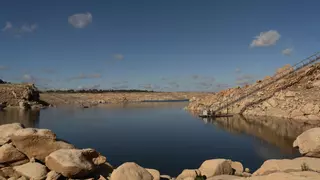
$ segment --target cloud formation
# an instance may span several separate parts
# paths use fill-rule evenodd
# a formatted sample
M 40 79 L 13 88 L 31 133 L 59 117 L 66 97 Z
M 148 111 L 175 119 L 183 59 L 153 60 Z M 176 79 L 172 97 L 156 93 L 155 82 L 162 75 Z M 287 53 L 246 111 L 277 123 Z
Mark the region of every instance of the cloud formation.
M 84 28 L 88 26 L 92 21 L 92 14 L 88 12 L 89 13 L 82 13 L 84 14 L 78 13 L 80 14 L 75 14 L 69 17 L 68 19 L 69 25 L 70 23 L 73 27 L 78 28 Z
M 3 27 L 2 30 L 3 32 L 8 31 L 13 28 L 13 26 L 11 22 L 6 22 L 5 27 L 4 25 L 4 29 Z
M 282 49 L 282 54 L 288 56 L 290 56 L 292 54 L 293 50 L 292 48 L 287 48 L 283 50 Z
M 15 37 L 20 37 L 24 34 L 28 33 L 32 33 L 36 31 L 38 29 L 38 25 L 35 23 L 31 24 L 27 23 L 25 23 L 21 26 L 19 27 L 15 26 L 10 22 L 8 21 L 2 29 L 3 32 L 9 33 L 13 35 Z
M 26 24 L 28 23 L 24 24 L 20 29 L 20 32 L 23 33 L 31 33 L 35 31 L 38 27 L 38 25 L 36 24 Z
M 250 45 L 250 47 L 265 47 L 273 45 L 275 45 L 278 40 L 280 39 L 281 35 L 275 30 L 270 30 L 266 32 L 261 32 L 260 35 L 256 36 L 255 38 Z
M 99 74 L 80 74 L 80 75 L 68 78 L 67 81 L 78 80 L 88 79 L 92 79 L 101 78 L 101 75 Z
M 114 54 L 113 57 L 115 60 L 123 60 L 124 59 L 124 55 L 120 54 Z

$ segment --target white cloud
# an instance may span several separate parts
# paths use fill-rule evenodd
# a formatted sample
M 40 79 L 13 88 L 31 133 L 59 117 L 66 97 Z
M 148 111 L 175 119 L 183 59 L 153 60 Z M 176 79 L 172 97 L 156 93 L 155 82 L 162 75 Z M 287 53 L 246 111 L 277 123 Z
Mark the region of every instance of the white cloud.
M 293 50 L 292 48 L 289 48 L 282 50 L 282 54 L 288 56 L 290 56 L 292 54 Z
M 71 16 L 68 18 L 68 22 L 76 28 L 84 28 L 89 25 L 92 21 L 92 17 L 91 13 L 84 13 L 82 14 L 75 14 Z
M 11 22 L 6 22 L 6 23 L 3 29 L 1 30 L 4 32 L 9 30 L 13 28 L 13 26 Z
M 124 59 L 124 55 L 120 54 L 114 54 L 113 57 L 114 59 L 119 60 L 123 60 Z
M 20 32 L 23 33 L 31 33 L 35 31 L 38 27 L 38 25 L 37 24 L 33 24 L 29 25 L 30 24 L 25 24 L 20 28 Z
M 260 35 L 256 36 L 254 40 L 252 42 L 250 46 L 251 47 L 265 47 L 273 45 L 275 45 L 278 40 L 280 39 L 281 35 L 275 30 L 270 30 L 266 32 L 261 32 Z

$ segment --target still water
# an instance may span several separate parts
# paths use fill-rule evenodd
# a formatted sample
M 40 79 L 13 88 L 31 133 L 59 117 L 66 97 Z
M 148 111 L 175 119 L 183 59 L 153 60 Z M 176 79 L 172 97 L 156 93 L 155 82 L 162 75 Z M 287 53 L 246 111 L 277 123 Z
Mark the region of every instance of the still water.
M 239 117 L 225 118 L 214 120 L 200 119 L 182 109 L 187 103 L 176 102 L 148 103 L 121 105 L 108 105 L 86 109 L 70 108 L 50 108 L 45 110 L 28 112 L 16 110 L 10 110 L 0 113 L 0 124 L 19 122 L 27 127 L 46 128 L 53 130 L 59 138 L 71 143 L 80 148 L 93 148 L 104 154 L 112 165 L 117 166 L 124 162 L 133 161 L 144 167 L 158 169 L 162 174 L 177 175 L 184 169 L 198 168 L 205 159 L 224 158 L 242 162 L 245 167 L 255 170 L 267 159 L 276 158 L 291 158 L 299 155 L 297 151 L 291 147 L 296 136 L 304 130 L 301 125 L 286 121 L 268 119 L 250 120 Z

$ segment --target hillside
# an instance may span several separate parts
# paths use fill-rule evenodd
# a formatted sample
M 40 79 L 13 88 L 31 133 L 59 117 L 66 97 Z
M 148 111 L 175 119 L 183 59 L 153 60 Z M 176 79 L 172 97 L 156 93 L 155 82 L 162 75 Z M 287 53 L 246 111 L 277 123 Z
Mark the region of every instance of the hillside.
M 285 67 L 278 69 L 272 77 L 268 76 L 261 80 L 260 80 L 253 84 L 242 87 L 231 88 L 219 92 L 213 95 L 209 95 L 202 98 L 193 98 L 187 108 L 188 109 L 194 111 L 201 111 L 204 109 L 208 109 L 215 110 L 233 100 L 244 96 L 252 90 L 260 86 L 266 86 L 258 91 L 235 103 L 230 103 L 230 106 L 221 110 L 220 112 L 225 113 L 240 114 L 254 116 L 273 116 L 283 118 L 297 119 L 309 123 L 319 123 L 320 117 L 320 63 L 316 63 L 305 67 L 267 86 L 264 85 L 276 78 L 279 73 L 292 69 L 291 65 L 286 65 Z

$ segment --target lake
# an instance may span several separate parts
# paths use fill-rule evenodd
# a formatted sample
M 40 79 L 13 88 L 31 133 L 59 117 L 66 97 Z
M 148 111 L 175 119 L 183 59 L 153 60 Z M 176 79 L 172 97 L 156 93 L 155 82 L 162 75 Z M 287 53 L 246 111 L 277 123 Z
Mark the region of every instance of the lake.
M 301 125 L 282 120 L 262 119 L 258 121 L 245 119 L 241 117 L 223 118 L 214 120 L 202 119 L 183 110 L 187 102 L 162 102 L 160 103 L 148 103 L 117 105 L 107 105 L 85 109 L 81 109 L 73 107 L 51 108 L 39 111 L 31 111 L 9 110 L 0 113 L 0 124 L 19 122 L 28 127 L 45 128 L 50 129 L 57 134 L 58 138 L 65 140 L 80 148 L 93 148 L 106 156 L 111 165 L 118 166 L 124 162 L 133 161 L 146 168 L 158 169 L 161 173 L 176 176 L 184 169 L 198 168 L 204 160 L 215 158 L 225 158 L 242 162 L 243 166 L 255 171 L 265 160 L 275 158 L 291 158 L 299 156 L 298 150 L 292 148 L 292 144 L 295 138 L 303 130 Z

